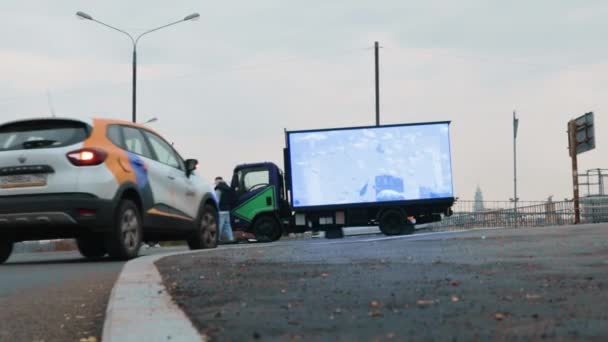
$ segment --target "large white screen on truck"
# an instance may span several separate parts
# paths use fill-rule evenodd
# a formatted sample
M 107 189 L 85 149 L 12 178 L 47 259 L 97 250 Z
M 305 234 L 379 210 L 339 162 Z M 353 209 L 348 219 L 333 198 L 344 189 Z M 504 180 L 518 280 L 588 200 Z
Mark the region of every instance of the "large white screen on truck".
M 308 132 L 292 132 L 288 134 L 293 207 L 325 206 L 339 204 L 355 204 L 388 201 L 415 200 L 453 197 L 452 178 L 448 122 L 416 125 L 345 129 Z

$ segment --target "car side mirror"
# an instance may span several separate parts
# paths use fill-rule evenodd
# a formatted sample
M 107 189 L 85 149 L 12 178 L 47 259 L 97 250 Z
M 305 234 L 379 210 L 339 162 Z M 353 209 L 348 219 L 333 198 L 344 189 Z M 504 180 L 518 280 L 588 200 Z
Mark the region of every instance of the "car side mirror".
M 186 171 L 186 175 L 189 177 L 196 169 L 198 164 L 198 161 L 195 159 L 187 159 L 185 162 Z

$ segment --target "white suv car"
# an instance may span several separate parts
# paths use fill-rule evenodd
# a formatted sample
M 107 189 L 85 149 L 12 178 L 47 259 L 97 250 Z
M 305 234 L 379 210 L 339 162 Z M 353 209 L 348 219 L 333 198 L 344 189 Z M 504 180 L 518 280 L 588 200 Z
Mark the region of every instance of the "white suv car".
M 187 240 L 190 249 L 215 248 L 218 242 L 218 221 L 217 200 L 209 183 L 199 178 L 196 171 L 197 161 L 193 159 L 183 160 L 170 144 L 149 128 L 127 122 L 102 119 L 83 120 L 47 118 L 17 121 L 0 125 L 0 264 L 10 257 L 14 243 L 19 241 L 64 238 L 76 238 L 79 250 L 87 258 L 98 258 L 108 254 L 114 258 L 125 260 L 136 257 L 143 241 Z

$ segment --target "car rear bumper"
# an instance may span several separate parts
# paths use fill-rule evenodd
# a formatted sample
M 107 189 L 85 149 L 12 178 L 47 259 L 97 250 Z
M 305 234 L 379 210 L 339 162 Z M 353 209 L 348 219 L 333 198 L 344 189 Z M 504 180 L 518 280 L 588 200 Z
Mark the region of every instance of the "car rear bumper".
M 106 231 L 112 226 L 113 220 L 114 203 L 110 200 L 104 200 L 90 194 L 82 193 L 70 193 L 66 194 L 29 195 L 21 196 L 6 196 L 0 197 L 0 234 L 9 236 L 16 241 L 77 237 L 85 233 Z

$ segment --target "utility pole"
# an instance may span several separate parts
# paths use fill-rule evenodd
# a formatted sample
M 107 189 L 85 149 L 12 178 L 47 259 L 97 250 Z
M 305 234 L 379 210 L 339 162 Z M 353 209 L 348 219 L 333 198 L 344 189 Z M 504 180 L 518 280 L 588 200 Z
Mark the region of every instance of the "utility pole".
M 518 214 L 517 205 L 518 201 L 517 190 L 517 154 L 516 143 L 518 126 L 519 120 L 516 116 L 516 111 L 513 111 L 513 155 L 514 177 L 514 198 L 513 196 L 514 207 L 515 227 L 519 226 L 518 225 Z
M 376 126 L 380 126 L 380 102 L 379 95 L 380 97 L 379 84 L 379 44 L 376 40 L 374 49 L 375 51 L 375 95 L 376 101 Z

